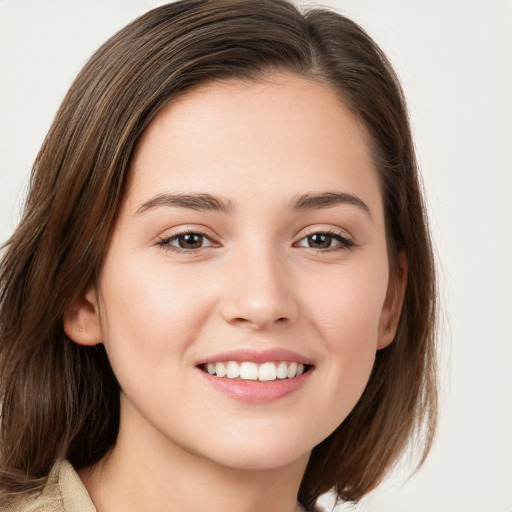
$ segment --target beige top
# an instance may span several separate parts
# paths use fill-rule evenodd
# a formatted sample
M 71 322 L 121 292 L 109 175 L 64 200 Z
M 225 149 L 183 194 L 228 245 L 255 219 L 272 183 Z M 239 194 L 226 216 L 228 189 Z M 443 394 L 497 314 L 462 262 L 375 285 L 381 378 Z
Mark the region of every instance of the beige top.
M 16 501 L 1 511 L 3 512 L 97 512 L 97 511 L 85 487 L 71 464 L 65 460 L 55 465 L 50 474 L 47 482 L 41 494 L 34 496 L 25 496 L 15 500 Z M 315 511 L 320 512 L 320 508 Z
M 53 468 L 50 474 L 42 493 L 36 496 L 29 496 L 18 499 L 11 505 L 7 507 L 4 512 L 97 512 L 86 489 L 83 484 L 78 475 L 70 463 L 66 461 L 62 461 Z

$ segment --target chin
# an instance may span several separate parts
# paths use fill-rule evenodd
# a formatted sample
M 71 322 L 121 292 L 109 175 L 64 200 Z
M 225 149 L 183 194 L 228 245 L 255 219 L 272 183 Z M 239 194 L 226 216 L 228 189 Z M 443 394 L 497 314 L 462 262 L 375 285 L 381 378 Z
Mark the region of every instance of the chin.
M 282 468 L 300 461 L 306 464 L 312 448 L 309 440 L 294 439 L 289 436 L 282 436 L 271 438 L 267 436 L 251 436 L 251 439 L 235 438 L 224 441 L 211 439 L 208 446 L 204 451 L 196 453 L 222 466 L 247 471 L 262 471 Z
M 244 453 L 235 453 L 230 456 L 222 455 L 216 461 L 219 465 L 243 471 L 248 471 L 255 472 L 275 470 L 292 465 L 300 461 L 306 463 L 309 458 L 310 451 L 305 452 L 295 451 L 287 453 L 276 453 L 275 451 L 259 449 L 256 453 L 248 450 Z

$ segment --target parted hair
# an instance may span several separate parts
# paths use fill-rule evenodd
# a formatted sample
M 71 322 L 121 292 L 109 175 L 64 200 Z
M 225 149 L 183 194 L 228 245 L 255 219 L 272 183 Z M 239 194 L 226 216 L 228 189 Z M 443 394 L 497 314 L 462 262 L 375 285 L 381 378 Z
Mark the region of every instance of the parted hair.
M 348 417 L 329 437 L 313 449 L 299 492 L 299 501 L 310 511 L 321 494 L 333 488 L 341 501 L 356 501 L 375 488 L 408 447 L 416 445 L 419 464 L 423 461 L 432 443 L 436 422 L 436 287 L 434 262 L 422 192 L 404 98 L 398 79 L 384 54 L 362 28 L 342 15 L 323 8 L 301 10 L 285 0 L 183 0 L 154 9 L 122 29 L 97 50 L 78 75 L 60 107 L 33 166 L 29 190 L 21 222 L 3 248 L 0 266 L 0 506 L 11 496 L 40 489 L 55 462 L 65 457 L 78 469 L 99 461 L 115 443 L 119 425 L 119 387 L 102 345 L 87 347 L 72 342 L 63 331 L 63 317 L 72 302 L 96 281 L 125 191 L 131 158 L 142 133 L 167 103 L 196 85 L 218 79 L 257 80 L 278 70 L 329 83 L 366 129 L 383 196 L 391 275 L 399 273 L 398 256 L 404 253 L 408 263 L 407 287 L 396 337 L 391 345 L 377 352 L 373 371 L 362 397 Z

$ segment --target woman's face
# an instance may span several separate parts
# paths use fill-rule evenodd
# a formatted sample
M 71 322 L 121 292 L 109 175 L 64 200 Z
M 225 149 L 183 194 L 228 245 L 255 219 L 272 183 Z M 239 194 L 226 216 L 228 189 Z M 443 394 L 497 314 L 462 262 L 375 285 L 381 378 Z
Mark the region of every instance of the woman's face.
M 365 132 L 328 85 L 290 75 L 275 75 L 256 83 L 229 81 L 206 84 L 172 102 L 150 125 L 139 144 L 132 163 L 130 184 L 106 255 L 97 290 L 91 292 L 98 303 L 102 339 L 122 390 L 121 431 L 134 432 L 153 450 L 179 449 L 229 467 L 260 469 L 280 467 L 304 457 L 345 419 L 365 389 L 377 350 L 391 342 L 397 317 L 396 290 L 390 289 L 382 199 Z

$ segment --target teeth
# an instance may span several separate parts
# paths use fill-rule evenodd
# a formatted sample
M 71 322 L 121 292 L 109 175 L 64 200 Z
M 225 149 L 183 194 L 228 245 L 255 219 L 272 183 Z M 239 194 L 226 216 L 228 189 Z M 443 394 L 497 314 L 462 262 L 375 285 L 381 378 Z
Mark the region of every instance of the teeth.
M 226 376 L 226 368 L 224 364 L 225 363 L 216 363 L 215 368 L 216 375 L 219 377 L 223 377 Z
M 288 366 L 287 371 L 287 377 L 289 378 L 293 378 L 297 373 L 297 363 L 293 362 Z
M 227 369 L 226 374 L 227 378 L 229 378 L 234 379 L 239 377 L 240 375 L 240 369 L 239 365 L 235 362 L 231 361 L 227 363 Z
M 287 378 L 288 376 L 288 368 L 286 362 L 280 362 L 277 368 L 276 372 L 277 374 L 277 378 L 282 379 Z
M 272 362 L 262 364 L 259 368 L 258 375 L 258 380 L 263 381 L 271 381 L 276 380 L 277 375 L 276 374 L 277 370 L 276 369 L 276 365 Z
M 273 362 L 266 362 L 260 365 L 249 361 L 240 363 L 233 361 L 226 362 L 208 363 L 205 370 L 211 375 L 233 379 L 260 381 L 272 381 L 279 379 L 293 378 L 302 375 L 305 370 L 305 365 L 295 362 L 288 362 L 282 361 L 277 363 Z
M 250 362 L 243 362 L 240 366 L 240 371 L 239 375 L 242 380 L 258 380 L 258 368 L 257 364 Z M 232 363 L 237 364 L 236 361 Z

